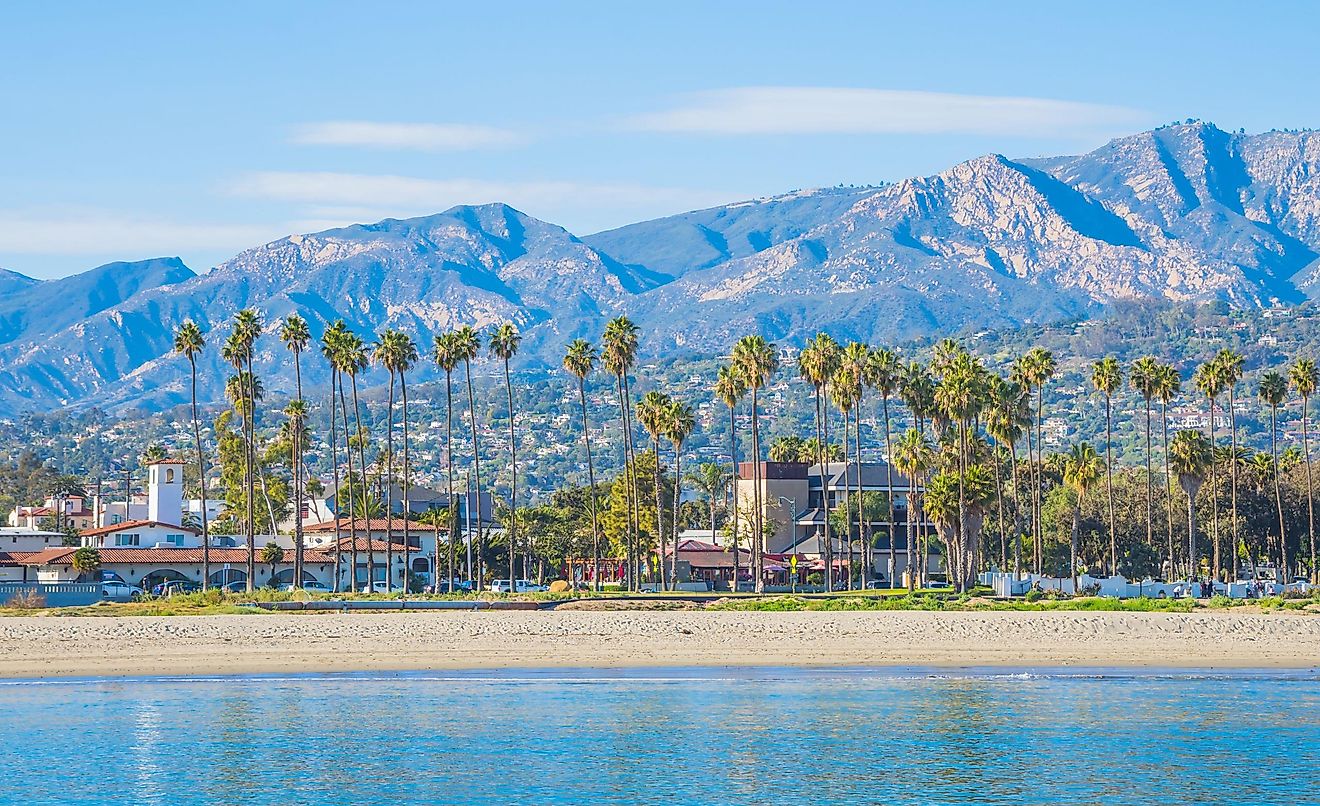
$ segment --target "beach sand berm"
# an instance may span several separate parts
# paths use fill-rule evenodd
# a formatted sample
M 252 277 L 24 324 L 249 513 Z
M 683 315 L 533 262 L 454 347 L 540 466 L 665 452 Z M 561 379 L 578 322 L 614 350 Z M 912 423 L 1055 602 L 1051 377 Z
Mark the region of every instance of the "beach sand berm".
M 16 617 L 0 619 L 0 676 L 11 678 L 424 670 L 524 667 L 777 666 L 1051 666 L 1227 668 L 1258 667 L 1303 668 L 1320 666 L 1320 616 L 1273 613 L 1209 612 L 1176 613 L 1120 612 L 729 612 L 545 611 L 242 615 L 154 617 Z

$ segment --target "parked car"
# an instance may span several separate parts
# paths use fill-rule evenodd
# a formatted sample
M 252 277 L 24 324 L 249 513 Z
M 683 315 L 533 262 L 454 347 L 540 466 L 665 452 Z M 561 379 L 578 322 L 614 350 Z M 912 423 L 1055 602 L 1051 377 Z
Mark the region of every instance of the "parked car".
M 543 592 L 549 589 L 545 586 L 536 584 L 528 580 L 522 579 L 516 580 L 512 585 L 508 579 L 494 580 L 488 589 L 492 592 L 501 593 L 507 593 L 512 592 L 516 593 Z
M 144 596 L 141 588 L 129 585 L 121 581 L 107 581 L 102 583 L 102 597 L 104 601 L 125 602 L 134 601 Z
M 189 580 L 169 580 L 158 584 L 151 589 L 151 595 L 155 597 L 166 597 L 178 594 L 184 594 L 197 592 L 201 590 L 200 583 Z
M 315 593 L 327 593 L 331 592 L 331 588 L 317 581 L 311 580 L 303 583 L 300 589 Z M 280 586 L 280 590 L 287 592 L 295 590 L 295 586 L 291 583 Z
M 360 593 L 387 593 L 392 592 L 387 582 L 383 580 L 377 580 L 368 585 L 365 584 L 360 587 Z M 401 586 L 395 585 L 392 591 L 399 591 Z
M 226 584 L 220 588 L 222 591 L 228 593 L 243 593 L 247 591 L 247 583 L 244 581 L 235 581 Z
M 432 592 L 439 593 L 467 593 L 472 591 L 473 587 L 470 581 L 458 579 L 453 580 L 441 580 L 434 586 Z

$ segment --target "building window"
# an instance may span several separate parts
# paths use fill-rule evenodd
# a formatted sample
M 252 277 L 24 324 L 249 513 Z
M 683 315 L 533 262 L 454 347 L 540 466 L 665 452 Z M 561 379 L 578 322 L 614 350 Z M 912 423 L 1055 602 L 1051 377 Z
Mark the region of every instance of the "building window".
M 166 536 L 166 541 L 176 546 L 183 546 L 184 542 L 184 535 L 180 534 L 171 534 Z
M 115 546 L 139 546 L 140 542 L 140 534 L 119 534 L 115 536 Z

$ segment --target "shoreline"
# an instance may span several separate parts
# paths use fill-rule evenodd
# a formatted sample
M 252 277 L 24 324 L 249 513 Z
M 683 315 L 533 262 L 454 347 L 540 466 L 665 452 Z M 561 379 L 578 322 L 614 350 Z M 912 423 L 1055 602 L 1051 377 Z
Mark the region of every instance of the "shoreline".
M 109 617 L 8 617 L 0 620 L 0 678 L 29 680 L 206 675 L 526 669 L 702 667 L 917 667 L 930 668 L 1305 669 L 1320 667 L 1320 616 L 1215 612 L 1168 613 L 1055 611 L 1041 612 L 961 612 L 893 611 L 871 612 L 604 611 L 530 612 L 465 612 Z

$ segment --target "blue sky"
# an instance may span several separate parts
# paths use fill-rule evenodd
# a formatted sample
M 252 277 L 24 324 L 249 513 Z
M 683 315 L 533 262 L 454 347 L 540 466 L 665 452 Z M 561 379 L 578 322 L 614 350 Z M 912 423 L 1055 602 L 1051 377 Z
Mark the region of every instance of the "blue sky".
M 36 3 L 6 8 L 0 40 L 0 266 L 45 278 L 72 273 L 112 260 L 177 255 L 201 271 L 243 249 L 292 232 L 438 211 L 454 204 L 504 201 L 581 234 L 689 209 L 811 186 L 872 183 L 934 172 L 987 151 L 1026 156 L 1086 151 L 1114 136 L 1193 116 L 1247 131 L 1320 126 L 1320 52 L 1310 40 L 1320 16 L 1308 3 L 880 3 L 521 3 Z

